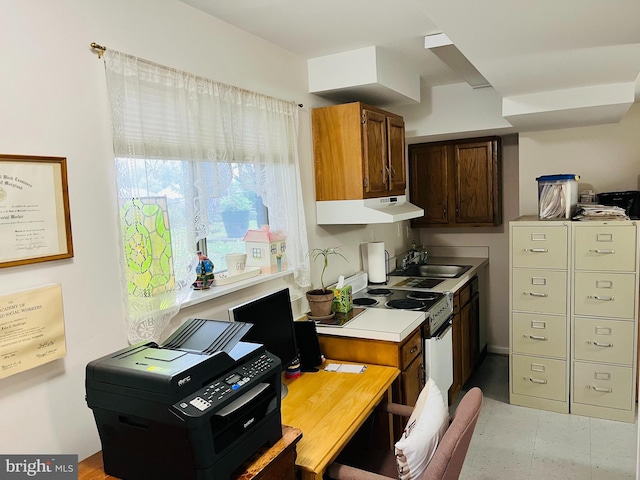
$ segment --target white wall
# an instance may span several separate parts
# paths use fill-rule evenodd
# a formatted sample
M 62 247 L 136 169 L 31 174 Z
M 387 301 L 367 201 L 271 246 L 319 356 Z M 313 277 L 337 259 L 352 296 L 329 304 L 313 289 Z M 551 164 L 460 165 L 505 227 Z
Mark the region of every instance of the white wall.
M 115 180 L 103 64 L 88 46 L 92 42 L 230 84 L 301 103 L 300 152 L 310 248 L 341 245 L 350 263 L 334 262 L 326 276 L 333 282 L 339 273 L 350 273 L 360 269 L 359 244 L 372 239 L 371 227 L 315 227 L 312 151 L 310 136 L 310 109 L 322 101 L 307 94 L 306 61 L 200 12 L 176 0 L 3 0 L 0 4 L 0 48 L 2 64 L 0 82 L 0 152 L 10 154 L 60 156 L 67 157 L 71 218 L 75 254 L 74 259 L 1 269 L 0 295 L 53 283 L 62 284 L 67 346 L 67 358 L 0 380 L 0 453 L 78 453 L 81 459 L 101 449 L 92 413 L 85 403 L 84 370 L 88 362 L 126 346 L 126 341 L 118 263 Z M 228 306 L 288 283 L 282 279 L 242 293 L 231 295 L 181 312 L 181 318 L 205 312 L 222 319 Z M 374 227 L 377 240 L 384 240 L 391 252 L 406 249 L 395 228 Z M 312 267 L 314 284 L 318 282 L 319 264 Z
M 598 192 L 637 190 L 640 173 L 640 104 L 635 103 L 620 123 L 523 134 L 520 135 L 520 211 L 522 215 L 537 214 L 537 183 L 535 179 L 539 176 L 558 173 L 580 174 L 579 189 L 591 188 Z

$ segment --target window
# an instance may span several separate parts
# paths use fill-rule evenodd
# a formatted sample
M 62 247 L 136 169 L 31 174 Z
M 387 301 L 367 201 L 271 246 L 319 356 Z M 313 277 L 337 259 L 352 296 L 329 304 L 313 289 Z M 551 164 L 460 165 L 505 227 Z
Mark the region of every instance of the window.
M 225 269 L 225 254 L 245 251 L 244 236 L 248 229 L 257 229 L 266 224 L 287 238 L 286 260 L 299 286 L 309 286 L 309 261 L 297 149 L 298 106 L 292 103 L 215 82 L 112 50 L 107 50 L 104 55 L 112 121 L 119 205 L 121 212 L 123 254 L 121 258 L 123 289 L 127 303 L 129 342 L 158 339 L 194 281 L 198 250 L 204 251 L 219 271 Z M 138 218 L 159 219 L 159 234 L 125 236 L 124 226 L 131 231 L 144 230 Z M 158 275 L 166 276 L 171 271 L 172 282 L 159 283 L 163 288 L 151 288 Z M 137 206 L 129 211 L 126 224 L 124 205 Z M 259 258 L 265 254 L 252 248 L 252 257 Z M 143 214 L 148 210 L 154 212 L 150 217 Z

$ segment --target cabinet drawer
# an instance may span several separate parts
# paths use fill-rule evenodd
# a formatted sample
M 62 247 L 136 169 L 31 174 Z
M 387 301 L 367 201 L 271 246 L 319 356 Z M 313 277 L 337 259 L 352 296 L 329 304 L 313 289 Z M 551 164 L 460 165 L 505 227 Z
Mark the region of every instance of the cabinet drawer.
M 567 272 L 559 271 L 524 269 L 512 269 L 512 306 L 514 310 L 532 312 L 538 312 L 556 314 L 566 314 Z
M 595 226 L 581 225 L 575 227 L 575 244 L 574 253 L 575 269 L 584 270 L 624 271 L 631 272 L 635 271 L 636 258 L 636 227 L 632 225 L 599 225 Z
M 635 311 L 635 274 L 625 273 L 579 272 L 575 272 L 575 315 L 612 317 L 633 319 Z
M 575 318 L 574 335 L 574 345 L 575 359 L 620 364 L 631 366 L 633 363 L 634 325 L 633 321 L 586 318 Z
M 512 349 L 514 353 L 566 358 L 567 354 L 567 321 L 565 316 L 540 315 L 524 313 L 512 313 Z
M 422 351 L 422 338 L 420 328 L 418 331 L 410 337 L 408 341 L 401 347 L 401 352 L 400 352 L 402 361 L 401 368 L 402 369 L 406 368 L 411 362 L 415 358 L 421 355 Z
M 567 269 L 568 251 L 568 227 L 556 227 L 542 226 L 540 227 L 515 227 L 511 229 L 512 239 L 512 267 L 537 268 L 546 268 Z
M 633 372 L 632 367 L 626 367 L 575 362 L 574 367 L 573 398 L 576 403 L 628 410 L 632 409 L 632 403 L 635 399 L 633 392 Z
M 511 387 L 514 394 L 525 395 L 554 400 L 562 401 L 566 401 L 566 389 L 567 385 L 566 362 L 562 360 L 551 359 L 517 355 L 512 355 L 512 383 Z

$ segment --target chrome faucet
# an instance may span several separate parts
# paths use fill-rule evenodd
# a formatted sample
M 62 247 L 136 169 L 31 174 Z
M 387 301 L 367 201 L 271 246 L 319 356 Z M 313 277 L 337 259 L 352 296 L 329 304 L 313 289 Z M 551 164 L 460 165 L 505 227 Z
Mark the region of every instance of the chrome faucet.
M 404 256 L 402 257 L 401 264 L 401 269 L 406 270 L 410 264 L 427 264 L 428 256 L 427 250 L 422 246 L 419 251 L 415 246 L 415 243 L 414 243 L 411 250 Z

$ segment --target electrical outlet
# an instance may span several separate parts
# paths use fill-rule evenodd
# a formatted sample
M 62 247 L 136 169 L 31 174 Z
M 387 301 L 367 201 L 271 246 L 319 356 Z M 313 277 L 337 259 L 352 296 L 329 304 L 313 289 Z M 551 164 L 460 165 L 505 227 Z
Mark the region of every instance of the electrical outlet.
M 410 228 L 407 224 L 406 229 L 406 239 L 409 239 L 410 237 Z
M 401 223 L 398 223 L 397 226 L 397 235 L 400 239 L 402 235 L 402 227 Z

